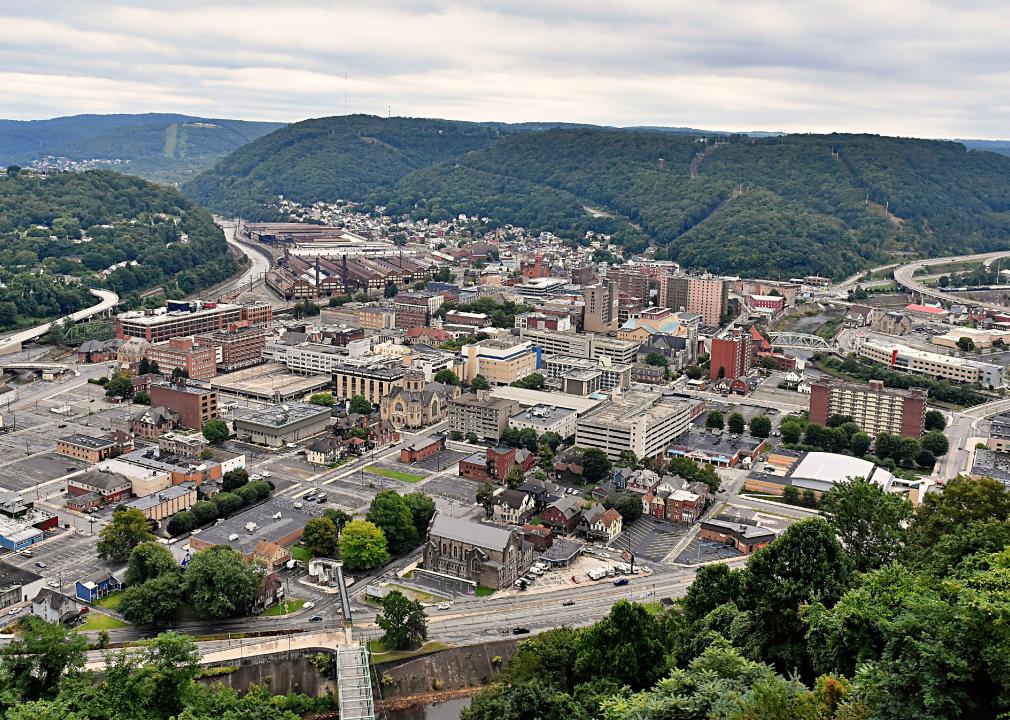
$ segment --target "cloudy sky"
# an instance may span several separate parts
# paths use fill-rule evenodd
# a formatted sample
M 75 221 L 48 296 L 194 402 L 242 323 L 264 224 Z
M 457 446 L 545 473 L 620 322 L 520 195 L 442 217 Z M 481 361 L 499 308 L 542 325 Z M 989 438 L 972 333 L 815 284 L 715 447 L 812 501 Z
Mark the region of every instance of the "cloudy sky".
M 1010 138 L 1010 4 L 977 0 L 922 2 L 918 0 L 783 0 L 626 1 L 612 0 L 330 1 L 262 0 L 87 0 L 0 0 L 0 117 L 30 119 L 80 113 L 169 111 L 205 116 L 290 121 L 345 112 L 352 112 L 502 121 L 552 120 L 620 125 L 670 125 L 732 130 L 861 131 L 930 137 Z

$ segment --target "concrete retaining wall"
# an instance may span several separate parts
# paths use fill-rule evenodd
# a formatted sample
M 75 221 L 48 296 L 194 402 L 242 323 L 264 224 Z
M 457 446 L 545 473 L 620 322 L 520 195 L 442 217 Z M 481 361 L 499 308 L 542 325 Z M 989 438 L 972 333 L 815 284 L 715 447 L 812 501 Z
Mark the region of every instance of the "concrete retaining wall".
M 297 693 L 315 697 L 320 697 L 336 693 L 335 682 L 322 676 L 310 661 L 311 657 L 325 651 L 321 648 L 316 650 L 295 650 L 290 653 L 256 656 L 240 660 L 226 661 L 205 665 L 204 669 L 210 670 L 215 667 L 238 667 L 233 672 L 202 678 L 198 681 L 210 685 L 220 683 L 243 694 L 253 685 L 267 686 L 273 694 L 288 694 Z
M 493 682 L 508 663 L 519 641 L 514 639 L 505 639 L 484 644 L 453 648 L 414 659 L 385 663 L 377 666 L 376 672 L 383 681 L 381 692 L 382 698 L 399 697 L 431 692 L 435 690 L 451 690 L 469 687 L 477 687 Z M 494 658 L 500 658 L 500 662 L 495 663 Z

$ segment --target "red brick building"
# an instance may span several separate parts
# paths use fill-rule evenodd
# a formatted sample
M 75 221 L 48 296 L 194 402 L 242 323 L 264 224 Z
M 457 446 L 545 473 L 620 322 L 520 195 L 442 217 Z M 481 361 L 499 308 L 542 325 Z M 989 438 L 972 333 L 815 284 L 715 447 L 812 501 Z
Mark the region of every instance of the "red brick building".
M 774 540 L 776 536 L 774 532 L 763 527 L 715 520 L 706 520 L 701 522 L 700 535 L 702 539 L 721 543 L 732 546 L 745 555 L 749 555 L 767 545 Z
M 163 406 L 179 414 L 179 424 L 187 428 L 201 429 L 206 422 L 218 416 L 217 392 L 207 387 L 189 384 L 184 381 L 152 384 L 150 392 L 152 407 Z
M 502 484 L 507 473 L 517 464 L 527 473 L 532 468 L 535 462 L 535 458 L 533 454 L 522 448 L 502 447 L 488 448 L 485 453 L 475 453 L 465 458 L 459 462 L 459 476 L 483 482 L 492 481 Z
M 574 531 L 580 520 L 582 511 L 581 502 L 576 498 L 566 495 L 545 508 L 540 515 L 542 523 L 549 527 L 556 533 L 568 534 Z
M 751 367 L 752 343 L 750 337 L 741 334 L 736 336 L 727 338 L 713 338 L 711 342 L 710 365 L 710 379 L 715 380 L 723 378 L 734 379 L 746 375 Z
M 400 450 L 400 463 L 411 464 L 423 459 L 430 457 L 445 449 L 446 440 L 444 436 L 438 436 L 436 437 L 430 437 L 423 441 L 414 443 Z
M 213 346 L 205 346 L 197 345 L 193 337 L 174 337 L 166 342 L 152 344 L 145 351 L 145 356 L 149 361 L 157 362 L 159 371 L 168 375 L 178 369 L 186 372 L 188 378 L 200 380 L 209 380 L 217 375 L 217 349 Z
M 266 338 L 266 329 L 259 326 L 252 326 L 246 321 L 230 324 L 226 329 L 196 336 L 196 341 L 200 346 L 216 348 L 220 356 L 216 364 L 222 371 L 231 371 L 255 365 L 261 362 Z
M 906 389 L 886 388 L 881 381 L 871 380 L 867 383 L 844 382 L 831 379 L 824 379 L 812 384 L 809 403 L 809 418 L 811 422 L 826 426 L 832 416 L 849 416 L 865 432 L 873 437 L 882 432 L 917 438 L 923 435 L 928 391 L 924 388 L 912 388 Z

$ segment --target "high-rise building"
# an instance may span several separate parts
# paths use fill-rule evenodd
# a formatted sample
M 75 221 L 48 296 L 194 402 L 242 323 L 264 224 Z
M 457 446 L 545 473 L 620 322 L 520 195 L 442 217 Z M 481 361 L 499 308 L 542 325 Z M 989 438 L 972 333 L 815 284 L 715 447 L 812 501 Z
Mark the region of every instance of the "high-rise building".
M 576 445 L 585 448 L 597 448 L 603 450 L 611 460 L 617 460 L 622 450 L 630 450 L 639 458 L 653 457 L 663 452 L 672 441 L 690 428 L 694 404 L 684 399 L 665 397 L 660 393 L 637 391 L 629 391 L 587 413 L 578 419 L 576 427 Z
M 719 325 L 726 312 L 728 297 L 728 284 L 720 278 L 671 275 L 661 278 L 660 288 L 661 298 L 666 306 L 677 310 L 681 309 L 702 314 L 704 325 Z
M 710 365 L 710 379 L 715 380 L 725 378 L 732 380 L 747 374 L 751 366 L 752 344 L 749 335 L 740 334 L 731 337 L 723 338 L 713 338 L 711 342 Z
M 608 332 L 616 330 L 618 326 L 619 306 L 619 299 L 617 283 L 611 280 L 605 280 L 599 284 L 584 288 L 583 293 L 585 299 L 583 327 L 586 332 Z
M 928 391 L 923 388 L 911 388 L 907 389 L 885 388 L 881 380 L 871 380 L 866 384 L 824 379 L 812 384 L 809 405 L 809 418 L 811 422 L 826 426 L 831 416 L 848 416 L 858 425 L 862 431 L 874 436 L 882 432 L 917 438 L 923 435 Z
M 645 269 L 630 269 L 608 268 L 606 275 L 606 279 L 617 283 L 618 292 L 631 300 L 647 306 L 652 305 L 650 294 L 651 285 L 653 278 Z

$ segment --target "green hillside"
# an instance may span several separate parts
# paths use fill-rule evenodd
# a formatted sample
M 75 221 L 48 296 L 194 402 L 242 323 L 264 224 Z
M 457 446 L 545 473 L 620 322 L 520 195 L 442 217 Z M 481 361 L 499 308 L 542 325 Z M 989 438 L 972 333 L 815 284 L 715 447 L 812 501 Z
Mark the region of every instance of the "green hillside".
M 27 165 L 46 157 L 65 158 L 72 161 L 121 161 L 114 165 L 115 169 L 162 182 L 181 182 L 210 167 L 217 161 L 239 147 L 281 127 L 283 123 L 254 122 L 223 119 L 208 119 L 175 114 L 140 114 L 136 115 L 82 115 L 34 121 L 0 120 L 0 165 Z
M 241 269 L 210 214 L 174 190 L 138 178 L 106 171 L 55 174 L 44 178 L 24 171 L 0 175 L 0 329 L 7 329 L 66 314 L 95 303 L 87 287 L 108 287 L 128 299 L 133 293 L 157 287 L 182 295 L 215 284 Z M 127 264 L 107 274 L 101 272 L 118 263 Z
M 1010 158 L 993 153 L 968 151 L 960 143 L 857 135 L 722 136 L 705 141 L 692 135 L 658 130 L 495 125 L 355 116 L 300 122 L 245 146 L 186 186 L 185 191 L 214 210 L 259 218 L 276 217 L 276 195 L 306 202 L 343 198 L 385 205 L 390 213 L 445 219 L 461 214 L 488 218 L 492 225 L 511 223 L 580 239 L 590 230 L 612 234 L 615 242 L 635 251 L 656 245 L 658 257 L 722 273 L 783 277 L 817 273 L 838 278 L 866 266 L 909 254 L 942 255 L 1010 247 Z
M 385 119 L 372 116 L 355 115 L 308 120 L 290 125 L 232 153 L 211 170 L 200 175 L 184 186 L 185 193 L 215 211 L 255 219 L 271 219 L 277 217 L 274 205 L 279 194 L 305 203 L 338 199 L 361 200 L 376 189 L 390 186 L 413 171 L 458 157 L 469 151 L 489 146 L 510 131 L 506 126 L 435 120 L 395 118 Z

